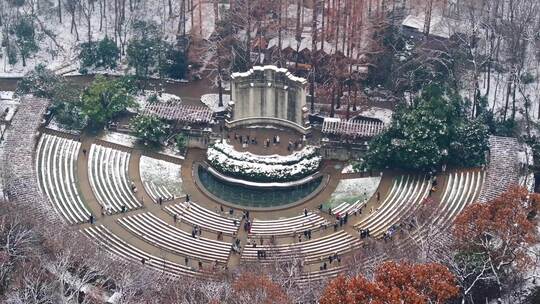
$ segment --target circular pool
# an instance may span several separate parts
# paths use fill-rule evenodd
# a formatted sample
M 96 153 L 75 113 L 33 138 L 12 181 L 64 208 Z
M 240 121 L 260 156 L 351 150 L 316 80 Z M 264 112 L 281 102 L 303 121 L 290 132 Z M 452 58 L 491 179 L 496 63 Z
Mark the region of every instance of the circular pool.
M 199 164 L 194 170 L 196 181 L 201 190 L 214 199 L 223 203 L 250 208 L 279 208 L 303 202 L 314 196 L 324 187 L 326 180 L 324 176 L 318 176 L 302 184 L 288 187 L 253 187 L 229 182 L 215 175 L 204 166 Z

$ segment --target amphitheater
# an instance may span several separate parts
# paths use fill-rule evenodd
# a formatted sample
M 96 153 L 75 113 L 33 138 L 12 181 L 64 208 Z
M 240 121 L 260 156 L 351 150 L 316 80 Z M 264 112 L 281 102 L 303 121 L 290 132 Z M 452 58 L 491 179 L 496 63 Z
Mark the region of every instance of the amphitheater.
M 309 176 L 318 183 L 302 193 L 292 202 L 281 203 L 288 195 L 271 197 L 267 192 L 259 204 L 249 204 L 251 199 L 241 196 L 218 197 L 210 188 L 204 189 L 200 172 L 205 173 L 206 150 L 197 148 L 189 149 L 185 157 L 174 157 L 92 137 L 75 135 L 50 129 L 41 124 L 48 102 L 42 99 L 24 98 L 12 122 L 5 144 L 3 160 L 4 168 L 5 192 L 11 201 L 36 209 L 47 223 L 78 231 L 117 260 L 142 264 L 172 277 L 211 277 L 246 264 L 264 264 L 297 259 L 300 263 L 293 279 L 301 284 L 332 277 L 347 270 L 349 257 L 362 250 L 366 237 L 360 237 L 360 232 L 369 230 L 370 238 L 389 238 L 422 208 L 428 197 L 435 207 L 428 224 L 415 227 L 411 238 L 421 237 L 424 230 L 434 227 L 447 228 L 463 208 L 476 201 L 492 197 L 519 178 L 519 146 L 514 139 L 495 137 L 490 138 L 489 164 L 484 168 L 450 168 L 436 175 L 436 191 L 432 191 L 434 176 L 390 171 L 353 173 L 345 169 L 346 163 L 336 160 L 323 160 L 315 176 Z M 289 154 L 287 144 L 271 144 L 266 148 L 260 143 L 250 148 L 254 154 Z M 279 133 L 282 142 L 288 142 L 290 136 L 303 137 L 291 131 L 283 133 L 272 129 L 257 133 L 260 141 Z M 235 142 L 237 136 L 256 129 L 234 129 L 227 136 L 232 148 L 241 150 L 241 143 Z M 411 240 L 398 243 L 397 250 L 407 250 Z M 505 176 L 505 180 L 498 180 L 496 176 Z

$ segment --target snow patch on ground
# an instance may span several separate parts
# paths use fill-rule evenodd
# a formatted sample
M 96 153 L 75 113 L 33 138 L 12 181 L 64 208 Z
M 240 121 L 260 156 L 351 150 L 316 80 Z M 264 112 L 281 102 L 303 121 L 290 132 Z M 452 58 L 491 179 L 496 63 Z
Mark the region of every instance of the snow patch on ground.
M 0 114 L 2 118 L 2 120 L 7 122 L 11 121 L 20 103 L 18 99 L 14 99 L 14 92 L 8 91 L 0 91 Z
M 389 109 L 376 107 L 372 107 L 369 109 L 361 112 L 356 115 L 358 115 L 366 117 L 378 119 L 382 121 L 385 125 L 389 125 L 391 123 L 392 119 L 393 111 Z
M 166 146 L 162 148 L 159 152 L 161 154 L 172 157 L 182 160 L 184 160 L 184 157 L 180 152 L 174 145 L 169 145 L 171 146 Z
M 366 202 L 369 198 L 373 196 L 378 187 L 381 180 L 381 175 L 376 177 L 367 177 L 351 179 L 342 179 L 338 184 L 335 191 L 333 192 L 329 201 L 329 204 L 333 207 L 345 202 L 352 204 L 358 201 Z
M 347 164 L 349 165 L 345 166 L 341 172 L 342 174 L 346 174 L 355 173 L 355 171 L 352 164 Z
M 14 92 L 12 91 L 0 91 L 0 100 L 13 100 Z
M 231 98 L 231 96 L 227 94 L 223 94 L 223 106 L 219 106 L 219 94 L 205 94 L 201 96 L 201 102 L 205 104 L 207 106 L 214 112 L 221 112 L 226 110 Z
M 33 70 L 38 64 L 43 64 L 60 75 L 78 73 L 80 68 L 79 57 L 79 44 L 88 41 L 88 20 L 82 16 L 75 17 L 78 38 L 75 30 L 71 30 L 71 17 L 67 9 L 62 9 L 62 24 L 57 16 L 56 1 L 45 4 L 40 10 L 35 10 L 36 24 L 36 35 L 38 39 L 39 51 L 26 60 L 26 66 L 23 66 L 19 55 L 17 64 L 9 65 L 6 47 L 0 47 L 0 53 L 5 55 L 0 58 L 0 77 L 22 77 L 29 71 Z M 172 1 L 173 15 L 169 14 L 168 5 L 151 0 L 152 1 L 140 1 L 133 11 L 126 9 L 125 21 L 121 28 L 126 31 L 121 40 L 129 41 L 134 35 L 131 25 L 135 20 L 155 21 L 163 34 L 164 39 L 170 43 L 176 43 L 180 15 L 176 13 L 180 11 L 180 2 Z M 92 41 L 100 40 L 107 36 L 111 38 L 115 37 L 115 32 L 114 1 L 106 1 L 106 18 L 101 19 L 99 6 L 91 12 L 90 19 L 91 28 L 90 33 Z M 202 24 L 202 38 L 208 39 L 215 29 L 213 3 L 202 3 L 200 14 L 198 6 L 194 8 L 194 26 L 192 30 L 191 14 L 186 13 L 186 34 L 192 32 L 198 35 L 200 31 L 199 24 Z M 88 71 L 93 72 L 104 72 L 110 74 L 124 74 L 129 71 L 125 56 L 114 70 Z M 8 13 L 14 16 L 19 13 L 13 11 Z M 49 37 L 46 32 L 51 33 L 54 38 Z M 4 34 L 0 31 L 0 41 Z
M 74 130 L 66 128 L 61 124 L 58 122 L 57 122 L 55 117 L 53 117 L 53 119 L 48 123 L 47 127 L 48 129 L 62 132 L 75 135 L 80 135 L 81 133 L 82 132 L 78 130 Z
M 182 185 L 181 170 L 181 165 L 145 156 L 141 156 L 139 166 L 141 179 L 143 183 L 151 183 L 160 188 L 164 188 L 176 198 L 180 197 L 185 195 Z
M 101 139 L 101 140 L 129 147 L 135 147 L 136 144 L 138 140 L 138 138 L 134 136 L 128 134 L 116 132 L 108 131 L 104 131 L 104 133 L 97 138 Z

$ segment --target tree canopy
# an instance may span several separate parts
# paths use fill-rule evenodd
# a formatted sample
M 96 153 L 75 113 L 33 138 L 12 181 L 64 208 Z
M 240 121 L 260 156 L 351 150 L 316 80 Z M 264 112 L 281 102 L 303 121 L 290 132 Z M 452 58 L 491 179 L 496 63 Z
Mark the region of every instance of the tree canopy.
M 513 274 L 523 273 L 533 262 L 529 254 L 530 246 L 539 242 L 538 234 L 531 215 L 537 214 L 540 195 L 527 192 L 526 188 L 512 187 L 493 200 L 483 203 L 476 203 L 465 208 L 455 221 L 453 231 L 455 241 L 456 253 L 454 260 L 454 272 L 458 274 L 466 295 L 479 290 L 478 284 L 485 288 L 492 286 L 499 291 L 503 289 L 514 279 Z
M 114 69 L 117 65 L 117 61 L 120 57 L 120 51 L 113 40 L 107 37 L 106 37 L 101 40 L 97 42 L 92 41 L 83 43 L 80 47 L 81 49 L 79 55 L 81 62 L 81 70 L 84 70 L 88 68 L 105 68 Z
M 160 142 L 167 133 L 168 129 L 168 125 L 157 117 L 150 115 L 138 115 L 130 121 L 130 127 L 134 135 L 141 139 L 145 144 L 150 144 L 155 145 L 160 143 Z
M 376 304 L 391 303 L 445 303 L 459 295 L 459 289 L 456 284 L 453 274 L 443 265 L 434 263 L 422 264 L 396 263 L 392 261 L 384 263 L 375 270 L 375 279 L 371 281 L 360 275 L 348 278 L 341 276 L 331 281 L 327 286 L 321 298 L 320 304 L 333 304 L 337 303 L 350 304 L 372 303 Z
M 88 122 L 91 127 L 97 127 L 102 126 L 108 122 L 118 114 L 124 111 L 129 107 L 134 107 L 137 105 L 133 98 L 120 80 L 116 80 L 112 81 L 102 76 L 97 76 L 90 86 L 83 91 L 81 98 L 81 112 L 88 117 Z
M 468 167 L 482 165 L 485 161 L 484 153 L 488 150 L 487 129 L 481 121 L 473 120 L 468 120 L 464 112 L 464 105 L 460 97 L 451 90 L 437 85 L 433 85 L 425 88 L 420 97 L 416 98 L 409 106 L 401 105 L 395 112 L 392 123 L 385 132 L 372 140 L 365 158 L 364 167 L 373 169 L 395 168 L 409 170 L 427 171 L 444 164 Z

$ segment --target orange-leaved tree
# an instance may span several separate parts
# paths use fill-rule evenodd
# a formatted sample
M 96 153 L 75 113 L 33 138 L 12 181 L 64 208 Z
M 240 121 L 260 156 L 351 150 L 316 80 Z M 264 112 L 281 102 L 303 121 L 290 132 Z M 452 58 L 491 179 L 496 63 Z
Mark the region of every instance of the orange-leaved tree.
M 320 304 L 355 304 L 370 303 L 374 304 L 413 303 L 417 304 L 428 303 L 445 303 L 459 294 L 459 289 L 452 273 L 444 265 L 433 263 L 420 264 L 400 263 L 392 261 L 383 263 L 376 269 L 374 280 L 370 281 L 362 276 L 347 278 L 341 276 L 331 281 L 327 286 L 321 299 Z
M 280 304 L 291 303 L 284 290 L 277 284 L 273 282 L 265 275 L 258 275 L 246 272 L 244 272 L 234 281 L 233 286 L 234 295 L 235 299 L 235 303 L 242 303 L 251 304 L 255 303 L 272 304 Z
M 455 221 L 453 229 L 456 251 L 452 267 L 457 276 L 465 296 L 472 292 L 476 284 L 480 282 L 487 283 L 493 283 L 501 291 L 505 284 L 505 279 L 510 277 L 512 273 L 519 273 L 533 262 L 528 252 L 530 246 L 538 242 L 535 225 L 530 219 L 536 214 L 540 198 L 538 194 L 530 193 L 523 187 L 511 187 L 496 198 L 485 203 L 476 203 L 465 208 Z

